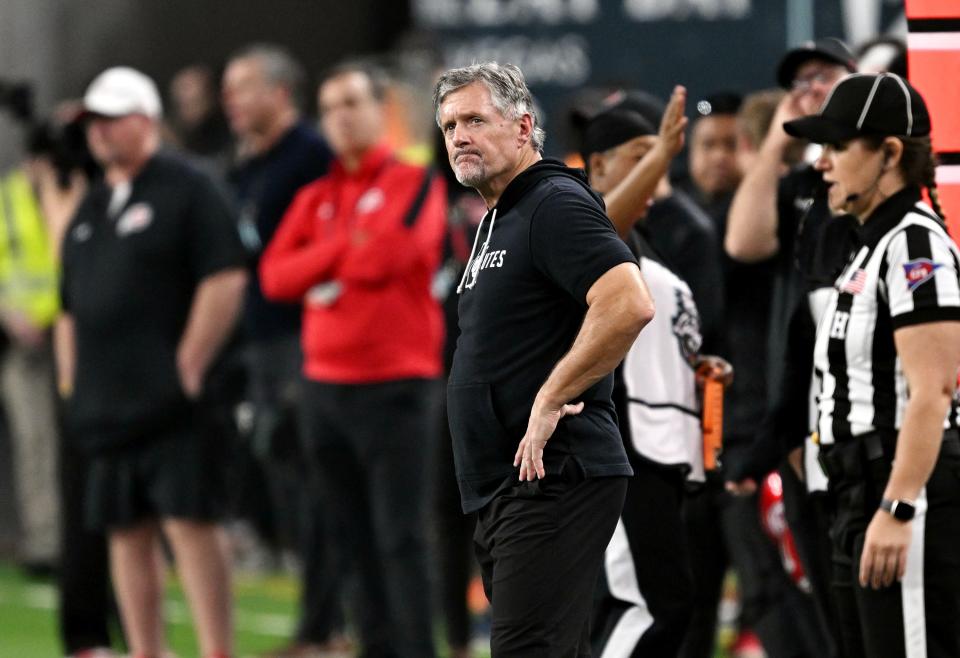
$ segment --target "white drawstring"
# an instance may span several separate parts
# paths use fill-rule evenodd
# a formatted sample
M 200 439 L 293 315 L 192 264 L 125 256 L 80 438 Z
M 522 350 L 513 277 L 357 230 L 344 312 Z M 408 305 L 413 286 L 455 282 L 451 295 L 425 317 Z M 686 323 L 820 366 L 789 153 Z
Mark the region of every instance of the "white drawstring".
M 476 248 L 482 229 L 482 225 L 487 215 L 485 215 L 477 229 L 477 231 L 468 261 L 464 272 L 456 290 L 457 294 L 462 293 L 467 276 L 471 273 Z M 495 208 L 492 213 L 487 235 L 485 241 L 482 246 L 480 252 L 477 262 L 479 263 L 488 249 L 497 212 Z

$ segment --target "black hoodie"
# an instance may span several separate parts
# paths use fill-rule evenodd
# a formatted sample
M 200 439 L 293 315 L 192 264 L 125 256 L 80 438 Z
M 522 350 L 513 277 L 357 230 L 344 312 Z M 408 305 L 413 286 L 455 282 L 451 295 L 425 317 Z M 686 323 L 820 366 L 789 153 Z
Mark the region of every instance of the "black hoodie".
M 506 187 L 496 207 L 488 211 L 480 225 L 471 260 L 459 286 L 459 336 L 448 387 L 448 413 L 463 509 L 466 513 L 484 507 L 507 479 L 518 477 L 512 463 L 519 443 L 525 433 L 534 398 L 558 361 L 570 350 L 587 311 L 586 296 L 593 283 L 611 268 L 624 262 L 637 262 L 604 213 L 602 199 L 590 189 L 583 171 L 569 168 L 557 161 L 542 160 L 522 172 Z M 583 413 L 563 418 L 545 449 L 544 462 L 547 474 L 559 473 L 567 459 L 573 458 L 587 477 L 631 475 L 611 398 L 613 379 L 609 374 L 571 402 L 585 401 Z

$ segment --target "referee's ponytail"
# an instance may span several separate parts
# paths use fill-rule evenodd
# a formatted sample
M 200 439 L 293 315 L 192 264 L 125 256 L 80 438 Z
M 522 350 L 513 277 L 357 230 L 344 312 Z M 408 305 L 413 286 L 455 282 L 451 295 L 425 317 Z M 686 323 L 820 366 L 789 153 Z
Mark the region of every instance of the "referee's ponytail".
M 932 149 L 931 141 L 929 136 L 922 137 L 899 137 L 905 147 L 901 157 L 900 166 L 906 183 L 925 186 L 928 191 L 932 207 L 935 212 L 941 219 L 945 218 L 940 202 L 935 176 L 937 158 Z

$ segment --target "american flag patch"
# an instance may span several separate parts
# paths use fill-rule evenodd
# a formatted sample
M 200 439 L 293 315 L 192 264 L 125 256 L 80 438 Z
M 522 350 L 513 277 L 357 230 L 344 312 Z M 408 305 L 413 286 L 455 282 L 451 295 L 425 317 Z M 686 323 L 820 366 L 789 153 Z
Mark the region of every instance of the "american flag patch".
M 840 286 L 839 291 L 855 295 L 861 293 L 865 287 L 867 276 L 865 269 L 857 269 L 849 279 Z

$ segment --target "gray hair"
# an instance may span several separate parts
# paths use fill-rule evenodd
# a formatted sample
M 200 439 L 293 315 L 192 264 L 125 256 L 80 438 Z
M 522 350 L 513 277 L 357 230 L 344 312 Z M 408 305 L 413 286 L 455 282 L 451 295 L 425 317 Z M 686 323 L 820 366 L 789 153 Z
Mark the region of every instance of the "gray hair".
M 513 120 L 519 119 L 525 114 L 530 114 L 534 126 L 530 141 L 532 147 L 538 151 L 542 150 L 546 136 L 544 131 L 539 125 L 540 121 L 530 92 L 520 69 L 512 64 L 500 64 L 496 62 L 486 62 L 449 70 L 441 75 L 436 85 L 433 97 L 437 124 L 440 125 L 440 105 L 451 92 L 478 81 L 485 85 L 490 93 L 493 104 L 504 117 Z
M 288 89 L 295 105 L 301 106 L 303 101 L 303 88 L 305 77 L 304 70 L 300 64 L 286 48 L 275 44 L 265 43 L 257 43 L 246 46 L 230 57 L 231 62 L 240 59 L 254 59 L 259 63 L 266 78 L 271 83 Z

